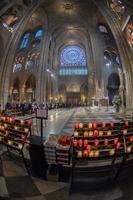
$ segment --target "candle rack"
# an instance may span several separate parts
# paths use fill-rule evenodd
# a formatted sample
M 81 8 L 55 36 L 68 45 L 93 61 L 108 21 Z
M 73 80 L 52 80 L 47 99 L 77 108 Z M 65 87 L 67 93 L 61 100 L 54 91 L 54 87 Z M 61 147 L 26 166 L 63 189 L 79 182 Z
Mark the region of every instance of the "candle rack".
M 95 122 L 86 124 L 80 123 L 76 123 L 74 128 L 74 132 L 72 140 L 72 184 L 74 181 L 74 176 L 75 168 L 78 163 L 86 163 L 86 164 L 91 161 L 95 161 L 97 162 L 101 160 L 105 161 L 106 160 L 110 161 L 111 163 L 112 168 L 115 173 L 114 179 L 116 179 L 122 170 L 123 167 L 126 161 L 133 152 L 133 122 L 129 121 L 123 121 L 118 123 L 112 122 L 109 123 L 105 122 L 99 123 Z M 118 160 L 118 158 L 122 160 L 120 164 L 116 170 L 116 160 Z
M 23 150 L 24 146 L 27 142 L 27 138 L 31 132 L 31 124 L 32 124 L 31 120 L 18 120 L 14 118 L 3 116 L 1 116 L 0 119 L 0 142 L 6 147 L 9 154 L 10 156 L 11 154 L 11 152 L 15 152 L 17 154 L 21 156 L 25 166 L 28 173 L 29 175 L 30 173 L 26 160 L 24 156 Z

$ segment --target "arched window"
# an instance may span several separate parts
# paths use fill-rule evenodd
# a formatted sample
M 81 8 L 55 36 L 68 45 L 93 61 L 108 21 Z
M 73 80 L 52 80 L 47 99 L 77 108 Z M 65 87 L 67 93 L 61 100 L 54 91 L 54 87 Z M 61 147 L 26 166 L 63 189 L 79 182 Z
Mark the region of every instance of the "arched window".
M 107 28 L 103 25 L 99 25 L 99 31 L 102 33 L 108 33 Z
M 88 71 L 86 65 L 86 57 L 85 52 L 83 48 L 77 45 L 71 45 L 67 46 L 61 50 L 60 57 L 60 66 L 59 75 L 63 76 L 64 75 L 87 75 L 88 73 Z
M 22 70 L 23 66 L 22 63 L 17 63 L 14 65 L 13 72 L 16 72 Z
M 26 48 L 28 45 L 30 38 L 30 33 L 28 32 L 26 33 L 25 33 L 21 40 L 20 47 L 20 49 Z
M 43 33 L 43 29 L 38 29 L 35 33 L 35 38 L 37 39 L 42 37 Z

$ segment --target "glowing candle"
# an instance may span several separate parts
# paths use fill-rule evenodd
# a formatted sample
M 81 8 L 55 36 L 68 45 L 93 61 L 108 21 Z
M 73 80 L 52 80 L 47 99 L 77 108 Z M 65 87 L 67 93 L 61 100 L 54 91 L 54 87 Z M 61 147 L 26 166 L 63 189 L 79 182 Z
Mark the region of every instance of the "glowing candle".
M 89 131 L 89 137 L 92 137 L 93 135 L 93 131 Z
M 99 136 L 103 136 L 103 131 L 99 131 Z
M 83 128 L 83 123 L 79 123 L 79 128 Z
M 83 154 L 82 155 L 82 151 L 78 151 L 77 156 L 79 158 L 81 158 Z
M 127 152 L 130 153 L 132 150 L 132 146 L 128 146 L 127 148 Z
M 74 137 L 78 137 L 79 135 L 80 134 L 76 131 L 74 131 Z
M 89 132 L 87 131 L 84 132 L 84 137 L 88 137 L 89 136 Z
M 127 130 L 125 128 L 123 131 L 123 135 L 126 135 L 127 134 Z
M 112 132 L 109 130 L 108 132 L 107 130 L 107 135 L 110 136 L 111 136 Z
M 115 154 L 115 149 L 111 149 L 109 152 L 109 155 L 112 156 Z
M 92 123 L 89 123 L 88 126 L 91 130 L 92 127 Z
M 94 153 L 95 158 L 96 157 L 99 157 L 100 153 L 99 150 L 96 150 Z

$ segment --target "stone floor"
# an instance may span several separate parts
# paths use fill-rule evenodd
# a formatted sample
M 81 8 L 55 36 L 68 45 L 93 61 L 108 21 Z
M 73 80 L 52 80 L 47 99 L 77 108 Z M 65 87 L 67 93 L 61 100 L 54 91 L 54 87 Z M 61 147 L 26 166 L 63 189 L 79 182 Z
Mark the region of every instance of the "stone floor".
M 82 183 L 76 184 L 72 189 L 69 196 L 69 184 L 65 183 L 58 182 L 52 181 L 46 181 L 31 177 L 28 176 L 21 162 L 8 158 L 8 156 L 5 156 L 0 164 L 0 197 L 6 200 L 67 200 L 133 200 L 133 176 L 132 172 L 127 179 L 123 179 L 119 180 L 115 183 L 110 180 L 105 181 L 104 184 L 99 182 L 94 183 L 97 185 L 101 185 L 101 187 L 92 188 L 90 187 L 91 183 L 90 182 L 86 183 Z M 110 121 L 119 120 L 119 116 L 116 116 L 112 110 L 108 109 L 92 111 L 88 108 L 80 108 L 74 109 L 65 109 L 53 110 L 49 112 L 49 118 L 47 122 L 47 125 L 43 127 L 44 137 L 48 137 L 49 134 L 67 134 L 72 135 L 75 122 L 103 121 L 103 120 Z M 32 133 L 35 135 L 40 135 L 40 121 L 33 118 L 33 124 Z

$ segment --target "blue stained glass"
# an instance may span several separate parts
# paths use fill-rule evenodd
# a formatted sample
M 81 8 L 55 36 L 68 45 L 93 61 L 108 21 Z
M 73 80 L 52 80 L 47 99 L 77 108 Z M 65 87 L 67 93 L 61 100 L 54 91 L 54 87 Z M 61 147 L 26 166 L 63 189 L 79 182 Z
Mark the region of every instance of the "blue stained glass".
M 84 49 L 79 46 L 75 45 L 71 45 L 66 47 L 61 51 L 60 58 L 60 65 L 63 66 L 86 66 L 86 57 Z
M 21 41 L 20 45 L 20 49 L 26 48 L 29 42 L 30 37 L 30 33 L 25 33 Z
M 42 37 L 43 31 L 43 29 L 38 29 L 40 30 L 37 30 L 35 34 L 35 38 L 39 38 Z
M 68 68 L 70 69 L 64 68 L 66 69 L 60 68 L 59 73 L 60 76 L 67 75 L 88 75 L 88 70 L 84 68 L 82 69 L 76 69 L 70 68 L 72 69 Z

